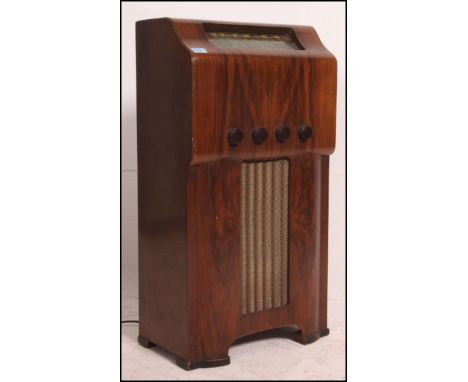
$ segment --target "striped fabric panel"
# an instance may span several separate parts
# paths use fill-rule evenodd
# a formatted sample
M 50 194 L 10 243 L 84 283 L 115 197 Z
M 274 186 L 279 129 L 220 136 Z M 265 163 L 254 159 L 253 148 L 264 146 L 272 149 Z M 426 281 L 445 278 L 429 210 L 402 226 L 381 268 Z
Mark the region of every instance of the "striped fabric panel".
M 242 313 L 244 314 L 283 306 L 287 304 L 288 285 L 288 201 L 289 179 L 289 162 L 285 160 L 277 160 L 273 161 L 251 162 L 242 163 L 241 168 L 241 285 Z

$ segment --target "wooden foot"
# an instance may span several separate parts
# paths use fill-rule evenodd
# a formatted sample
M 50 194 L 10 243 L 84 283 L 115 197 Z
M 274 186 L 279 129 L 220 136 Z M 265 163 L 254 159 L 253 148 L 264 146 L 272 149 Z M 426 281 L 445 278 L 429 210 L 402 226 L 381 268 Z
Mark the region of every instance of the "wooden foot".
M 222 366 L 230 364 L 230 360 L 229 356 L 217 359 L 204 360 L 198 361 L 193 362 L 177 356 L 175 354 L 176 364 L 185 370 L 192 370 L 198 368 L 204 368 Z M 158 346 L 141 335 L 140 335 L 138 337 L 138 343 L 145 348 L 150 348 Z
M 138 337 L 138 343 L 142 346 L 146 348 L 151 348 L 156 346 L 155 344 L 145 338 L 140 335 Z
M 224 366 L 230 364 L 230 358 L 228 355 L 227 357 L 218 359 L 208 360 L 204 360 L 193 362 L 187 360 L 176 356 L 176 364 L 185 370 L 192 370 L 198 368 L 204 368 Z
M 320 338 L 325 336 L 329 334 L 329 328 L 325 328 L 315 333 L 308 335 L 303 335 L 301 331 L 296 332 L 294 337 L 292 339 L 301 344 L 306 345 L 312 343 L 316 341 Z
M 324 328 L 326 329 L 322 329 L 320 332 L 320 337 L 323 337 L 329 335 L 330 331 L 329 328 Z

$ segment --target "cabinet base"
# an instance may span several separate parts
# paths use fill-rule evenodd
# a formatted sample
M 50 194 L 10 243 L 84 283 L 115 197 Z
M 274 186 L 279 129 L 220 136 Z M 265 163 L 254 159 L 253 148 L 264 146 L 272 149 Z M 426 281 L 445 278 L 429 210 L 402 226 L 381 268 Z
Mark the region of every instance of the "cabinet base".
M 301 344 L 306 345 L 315 342 L 320 338 L 328 335 L 330 329 L 326 328 L 310 335 L 303 335 L 299 329 L 299 331 L 290 333 L 282 331 L 278 329 L 252 335 L 243 338 L 234 342 L 243 342 L 249 338 L 253 339 L 258 338 L 264 338 L 268 336 L 282 334 L 281 336 L 284 337 L 289 338 Z M 183 369 L 188 371 L 199 368 L 204 368 L 224 366 L 230 364 L 230 357 L 228 356 L 222 358 L 207 360 L 191 361 L 175 355 L 176 364 Z M 157 346 L 157 345 L 140 335 L 138 337 L 138 343 L 145 348 L 151 348 Z
M 198 368 L 205 368 L 223 366 L 230 364 L 230 358 L 228 355 L 227 357 L 218 359 L 210 360 L 204 360 L 195 362 L 191 362 L 182 358 L 178 357 L 176 357 L 176 364 L 180 367 L 186 370 L 192 370 Z
M 205 368 L 223 366 L 230 364 L 230 357 L 228 356 L 223 358 L 208 360 L 195 361 L 195 362 L 187 360 L 178 356 L 173 354 L 175 356 L 176 364 L 185 370 L 192 370 L 198 368 Z M 138 343 L 145 348 L 152 348 L 158 346 L 155 344 L 139 334 L 138 339 Z

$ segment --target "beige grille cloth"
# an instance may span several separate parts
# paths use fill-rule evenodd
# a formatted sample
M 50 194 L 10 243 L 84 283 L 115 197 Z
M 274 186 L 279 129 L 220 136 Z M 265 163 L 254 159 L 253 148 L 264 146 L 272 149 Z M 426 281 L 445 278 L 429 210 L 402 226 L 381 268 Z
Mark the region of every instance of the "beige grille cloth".
M 285 160 L 275 160 L 277 161 L 247 162 L 241 164 L 241 283 L 242 313 L 249 313 L 282 306 L 287 304 L 288 272 L 288 201 L 289 179 L 289 162 Z

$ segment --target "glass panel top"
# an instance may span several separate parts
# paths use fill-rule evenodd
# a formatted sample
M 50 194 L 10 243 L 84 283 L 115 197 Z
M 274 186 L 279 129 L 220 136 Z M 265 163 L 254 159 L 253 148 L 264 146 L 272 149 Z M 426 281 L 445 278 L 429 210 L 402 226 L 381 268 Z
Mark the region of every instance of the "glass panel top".
M 249 49 L 247 48 L 262 49 L 277 49 L 298 50 L 300 49 L 288 34 L 264 34 L 242 33 L 220 32 L 207 32 L 208 40 L 216 46 L 222 48 Z

